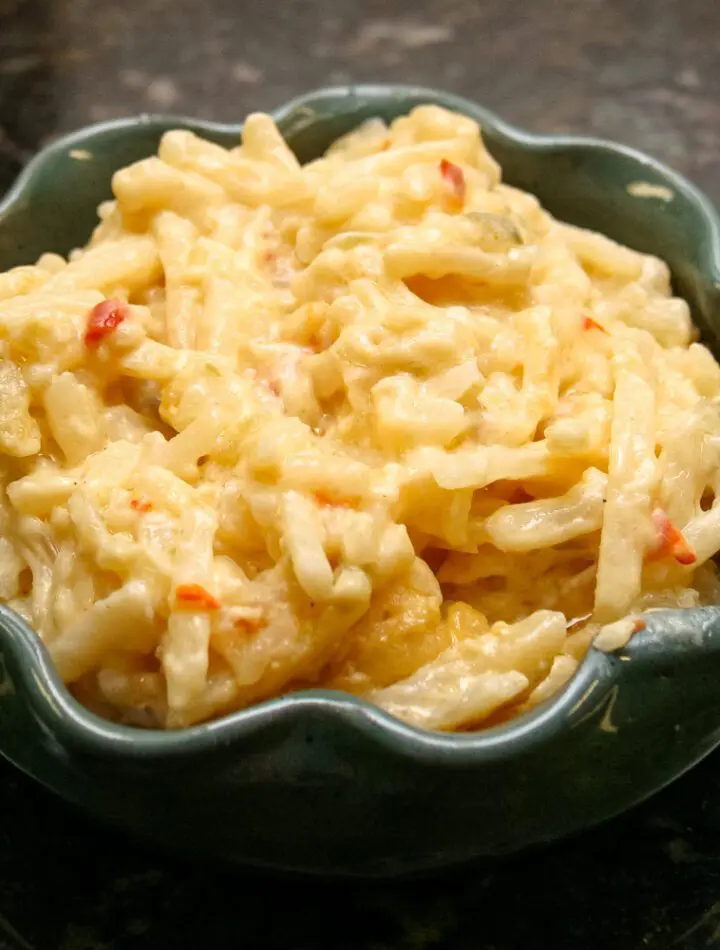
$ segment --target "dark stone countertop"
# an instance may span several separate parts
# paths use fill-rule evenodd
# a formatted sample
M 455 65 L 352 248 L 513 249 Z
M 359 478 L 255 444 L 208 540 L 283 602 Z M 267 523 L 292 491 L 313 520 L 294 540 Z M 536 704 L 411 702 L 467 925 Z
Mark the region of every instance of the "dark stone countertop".
M 685 172 L 718 201 L 720 197 L 720 4 L 715 0 L 543 0 L 523 4 L 509 0 L 277 0 L 0 0 L 0 193 L 39 145 L 58 133 L 97 119 L 158 109 L 235 122 L 252 109 L 270 109 L 304 89 L 350 81 L 397 81 L 435 85 L 473 97 L 510 119 L 531 129 L 595 134 L 639 146 Z M 273 878 L 174 859 L 99 827 L 0 763 L 0 947 L 18 950 L 115 950 L 195 946 L 296 950 L 423 950 L 435 947 L 480 950 L 693 950 L 720 945 L 720 758 L 718 753 L 654 800 L 608 826 L 565 843 L 490 866 L 459 871 L 436 880 L 401 884 L 344 885 Z

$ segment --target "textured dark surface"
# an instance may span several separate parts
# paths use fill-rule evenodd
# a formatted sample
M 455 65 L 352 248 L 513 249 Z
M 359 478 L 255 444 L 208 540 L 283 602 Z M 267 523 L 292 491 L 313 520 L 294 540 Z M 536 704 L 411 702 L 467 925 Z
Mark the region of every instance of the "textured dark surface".
M 323 84 L 356 80 L 392 80 L 438 86 L 470 96 L 529 129 L 594 133 L 636 145 L 675 165 L 720 201 L 720 5 L 714 0 L 538 0 L 529 5 L 507 1 L 292 0 L 0 0 L 0 191 L 38 145 L 60 132 L 96 119 L 151 110 L 175 111 L 234 121 L 254 108 L 271 108 L 298 92 Z M 419 884 L 357 886 L 296 882 L 183 863 L 98 828 L 0 763 L 0 948 L 83 950 L 180 947 L 312 948 L 538 950 L 705 948 L 720 945 L 720 760 L 717 754 L 654 801 L 611 825 L 562 845 L 496 865 Z
M 235 122 L 249 110 L 272 108 L 299 92 L 326 84 L 378 80 L 425 84 L 471 96 L 527 128 L 545 131 L 590 132 L 640 146 L 687 173 L 716 197 L 720 197 L 720 6 L 713 0 L 539 0 L 526 5 L 494 0 L 281 0 L 53 0 L 0 0 L 0 151 L 5 175 L 47 137 L 90 121 L 151 110 L 174 111 Z
M 698 950 L 720 942 L 720 786 L 717 761 L 712 759 L 647 806 L 608 826 L 567 843 L 491 866 L 463 869 L 443 878 L 400 884 L 355 885 L 289 880 L 184 862 L 138 845 L 93 824 L 6 768 L 0 766 L 0 948 L 75 950 L 161 950 L 178 947 L 218 950 L 236 946 L 256 950 L 429 950 L 436 947 L 469 950 Z

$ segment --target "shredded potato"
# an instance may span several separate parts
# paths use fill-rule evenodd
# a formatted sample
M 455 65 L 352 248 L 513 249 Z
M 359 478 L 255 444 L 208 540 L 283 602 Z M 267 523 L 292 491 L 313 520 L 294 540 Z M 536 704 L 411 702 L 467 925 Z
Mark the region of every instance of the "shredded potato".
M 474 121 L 433 106 L 422 106 L 388 126 L 374 119 L 335 143 L 324 156 L 301 167 L 268 115 L 249 116 L 242 144 L 227 150 L 182 130 L 165 134 L 157 155 L 120 170 L 87 247 L 0 275 L 0 598 L 33 625 L 74 694 L 99 713 L 136 726 L 178 729 L 305 686 L 328 686 L 361 695 L 414 726 L 442 730 L 477 729 L 532 709 L 567 684 L 594 638 L 602 649 L 618 649 L 643 626 L 642 611 L 718 601 L 720 588 L 712 561 L 720 546 L 720 366 L 694 337 L 688 306 L 672 295 L 666 265 L 590 232 L 556 221 L 529 195 L 504 184 Z

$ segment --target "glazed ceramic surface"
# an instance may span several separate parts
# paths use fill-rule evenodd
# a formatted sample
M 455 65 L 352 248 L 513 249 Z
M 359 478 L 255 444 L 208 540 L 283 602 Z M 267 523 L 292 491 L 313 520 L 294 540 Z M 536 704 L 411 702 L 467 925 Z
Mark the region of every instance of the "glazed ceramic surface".
M 256 865 L 318 873 L 384 876 L 427 870 L 477 857 L 505 854 L 586 828 L 625 810 L 677 777 L 720 743 L 720 608 L 652 613 L 645 630 L 615 656 L 592 650 L 566 690 L 530 715 L 478 734 L 443 735 L 412 729 L 362 701 L 337 692 L 309 691 L 271 701 L 217 721 L 175 733 L 145 732 L 104 722 L 77 705 L 59 680 L 39 639 L 10 611 L 0 608 L 0 753 L 52 790 L 102 819 L 169 846 Z M 589 139 L 533 136 L 511 127 L 468 100 L 422 88 L 374 86 L 331 89 L 301 97 L 275 112 L 280 128 L 302 161 L 318 156 L 333 140 L 373 115 L 390 120 L 420 103 L 434 102 L 470 115 L 481 123 L 487 145 L 503 167 L 505 181 L 536 194 L 553 214 L 664 258 L 671 267 L 678 292 L 688 300 L 706 341 L 715 346 L 720 332 L 720 226 L 711 205 L 691 184 L 650 158 L 626 148 Z M 223 145 L 235 144 L 242 129 L 182 118 L 143 116 L 88 128 L 54 143 L 33 160 L 0 207 L 0 270 L 34 261 L 44 250 L 65 253 L 87 240 L 115 169 L 154 153 L 164 130 L 185 127 Z

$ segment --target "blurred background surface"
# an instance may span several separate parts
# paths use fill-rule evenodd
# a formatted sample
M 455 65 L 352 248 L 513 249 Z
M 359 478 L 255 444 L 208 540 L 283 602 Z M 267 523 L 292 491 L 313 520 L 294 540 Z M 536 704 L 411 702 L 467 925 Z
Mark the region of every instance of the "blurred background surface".
M 532 4 L 503 0 L 169 0 L 0 0 L 0 156 L 4 181 L 45 139 L 92 121 L 147 111 L 184 113 L 225 121 L 238 121 L 251 109 L 269 110 L 301 91 L 329 84 L 369 81 L 388 81 L 433 85 L 474 98 L 513 121 L 537 131 L 582 132 L 613 138 L 644 148 L 691 176 L 713 194 L 720 197 L 720 5 L 714 0 L 533 0 Z

